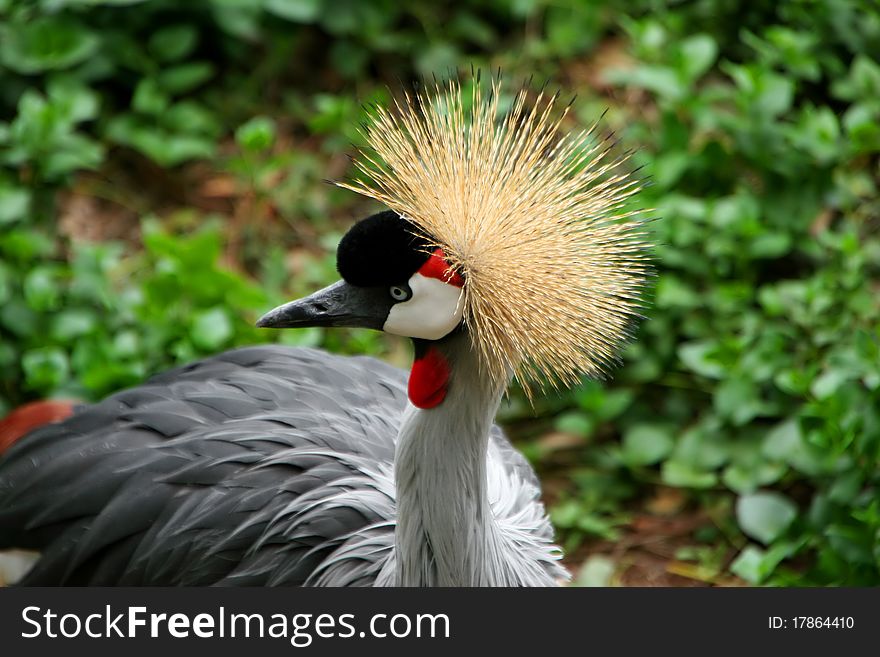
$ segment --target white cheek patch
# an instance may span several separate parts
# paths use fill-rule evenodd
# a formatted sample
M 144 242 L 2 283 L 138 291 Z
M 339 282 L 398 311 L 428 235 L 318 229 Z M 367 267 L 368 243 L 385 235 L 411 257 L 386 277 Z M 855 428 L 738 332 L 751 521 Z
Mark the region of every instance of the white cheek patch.
M 391 309 L 383 328 L 386 332 L 407 337 L 437 340 L 447 335 L 460 323 L 463 312 L 463 292 L 462 288 L 416 273 L 408 282 L 413 294 L 408 301 L 395 304 Z

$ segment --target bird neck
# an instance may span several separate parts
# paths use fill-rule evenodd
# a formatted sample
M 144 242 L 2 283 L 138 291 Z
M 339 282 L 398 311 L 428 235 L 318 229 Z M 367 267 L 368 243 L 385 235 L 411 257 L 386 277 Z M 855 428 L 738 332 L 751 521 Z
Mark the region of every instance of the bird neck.
M 395 462 L 397 497 L 396 558 L 397 584 L 401 586 L 469 586 L 492 585 L 493 560 L 498 533 L 487 490 L 487 455 L 489 434 L 504 388 L 481 374 L 480 364 L 466 332 L 460 331 L 442 341 L 430 343 L 449 366 L 444 400 L 433 408 L 421 409 L 408 404 L 400 429 Z

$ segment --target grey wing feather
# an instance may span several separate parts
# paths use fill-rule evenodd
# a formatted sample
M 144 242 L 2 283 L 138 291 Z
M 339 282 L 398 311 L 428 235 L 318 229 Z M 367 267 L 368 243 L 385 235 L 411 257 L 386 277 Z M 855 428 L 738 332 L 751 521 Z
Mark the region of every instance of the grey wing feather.
M 42 557 L 25 584 L 209 584 L 249 571 L 248 583 L 268 583 L 282 566 L 274 559 L 271 568 L 254 566 L 273 526 L 300 522 L 285 507 L 343 478 L 359 474 L 354 456 L 368 463 L 392 463 L 397 419 L 405 403 L 403 372 L 372 359 L 336 357 L 312 350 L 265 347 L 234 351 L 157 376 L 142 386 L 113 396 L 60 424 L 48 426 L 23 439 L 0 459 L 0 546 L 42 550 Z M 382 506 L 354 511 L 340 510 L 331 518 L 320 518 L 303 525 L 286 551 L 285 583 L 302 583 L 308 575 L 308 564 L 321 558 L 321 546 L 329 540 L 381 519 Z M 386 500 L 383 512 L 393 509 L 393 500 Z
M 334 356 L 315 350 L 267 346 L 235 350 L 161 374 L 141 386 L 114 395 L 59 424 L 47 426 L 25 437 L 0 457 L 0 546 L 41 550 L 41 558 L 22 584 L 139 585 L 367 585 L 387 582 L 393 547 L 394 515 L 393 455 L 400 417 L 406 402 L 406 373 L 371 358 Z M 492 437 L 503 468 L 536 485 L 533 471 L 496 428 Z

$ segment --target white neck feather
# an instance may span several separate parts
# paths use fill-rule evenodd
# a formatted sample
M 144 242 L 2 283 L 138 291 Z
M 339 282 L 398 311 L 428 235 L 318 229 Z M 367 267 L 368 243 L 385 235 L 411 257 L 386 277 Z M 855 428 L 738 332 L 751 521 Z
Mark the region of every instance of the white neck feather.
M 397 494 L 396 561 L 396 584 L 402 586 L 477 586 L 504 585 L 504 565 L 498 563 L 500 537 L 488 498 L 487 459 L 489 432 L 503 392 L 503 387 L 489 385 L 485 377 L 480 376 L 478 361 L 466 333 L 461 332 L 435 344 L 447 359 L 452 369 L 447 395 L 443 403 L 433 409 L 423 410 L 408 405 L 400 429 L 395 462 Z

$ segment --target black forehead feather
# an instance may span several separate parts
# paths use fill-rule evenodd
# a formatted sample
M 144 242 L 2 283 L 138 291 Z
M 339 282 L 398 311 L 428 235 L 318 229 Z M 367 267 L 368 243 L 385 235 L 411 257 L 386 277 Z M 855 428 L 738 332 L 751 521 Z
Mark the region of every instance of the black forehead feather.
M 368 217 L 356 223 L 340 241 L 337 251 L 337 269 L 344 280 L 353 285 L 367 287 L 405 283 L 428 259 L 428 240 L 417 233 L 413 224 L 396 213 L 389 210 Z

